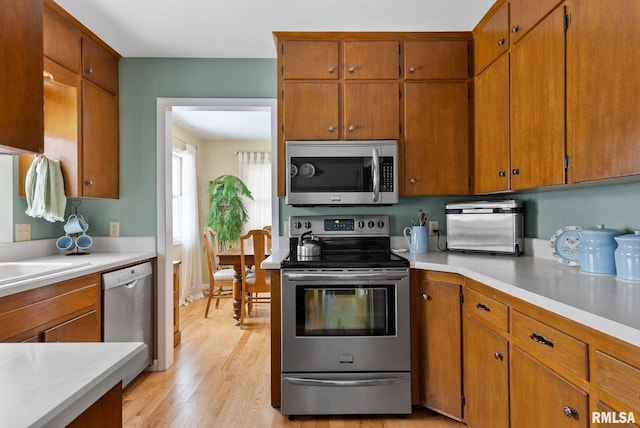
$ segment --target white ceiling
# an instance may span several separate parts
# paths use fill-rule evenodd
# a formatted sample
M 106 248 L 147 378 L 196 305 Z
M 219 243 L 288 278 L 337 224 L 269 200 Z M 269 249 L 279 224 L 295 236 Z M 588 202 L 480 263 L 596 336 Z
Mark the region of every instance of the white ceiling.
M 276 54 L 272 31 L 470 31 L 496 0 L 235 0 L 231 1 L 197 0 L 54 0 L 62 7 L 112 47 L 124 57 L 219 58 L 275 58 Z M 215 139 L 231 131 L 219 128 L 212 131 L 204 129 L 199 123 L 204 123 L 206 128 L 211 128 L 211 123 L 230 124 L 240 119 L 243 125 L 233 129 L 246 132 L 250 129 L 251 117 L 237 118 L 243 112 L 233 112 L 225 117 L 203 118 L 204 112 L 185 113 L 177 115 L 183 127 L 189 127 L 202 139 Z M 265 129 L 253 131 L 248 135 L 232 135 L 230 139 L 254 139 L 254 131 L 270 134 Z M 248 115 L 261 117 L 252 112 Z

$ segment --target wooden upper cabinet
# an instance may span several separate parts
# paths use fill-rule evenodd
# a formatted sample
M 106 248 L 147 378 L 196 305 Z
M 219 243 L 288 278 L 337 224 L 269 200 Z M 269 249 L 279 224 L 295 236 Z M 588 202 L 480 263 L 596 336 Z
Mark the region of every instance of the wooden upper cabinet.
M 565 11 L 562 5 L 556 9 L 516 44 L 511 50 L 510 90 L 511 158 L 511 189 L 514 190 L 562 184 L 565 182 L 565 58 Z
M 78 28 L 62 17 L 58 12 L 54 11 L 49 3 L 45 3 L 44 14 L 44 55 L 49 58 L 64 66 L 68 69 L 79 74 L 81 70 L 81 39 L 82 35 Z
M 399 139 L 400 127 L 400 89 L 397 83 L 359 83 L 348 83 L 344 84 L 343 127 L 345 131 L 346 139 L 353 140 L 384 139 Z
M 567 146 L 570 162 L 567 174 L 570 183 L 640 174 L 640 124 L 638 109 L 640 97 L 640 56 L 637 51 L 640 41 L 640 2 L 636 0 L 590 0 L 586 2 L 571 0 L 566 3 L 571 19 L 567 33 Z
M 339 102 L 339 83 L 321 82 L 292 82 L 286 81 L 283 86 L 284 90 L 284 99 L 280 107 L 283 111 L 285 132 L 288 140 L 338 140 L 340 133 Z
M 0 0 L 0 26 L 1 30 L 0 45 L 0 62 L 2 66 L 2 72 L 0 76 L 0 153 L 42 153 L 44 149 L 43 136 L 43 88 L 42 83 L 43 25 L 43 0 Z
M 421 80 L 436 79 L 440 80 L 461 79 L 467 79 L 469 76 L 469 43 L 465 40 L 423 40 L 419 41 L 404 41 L 404 74 L 406 80 Z
M 395 41 L 378 40 L 374 41 L 344 41 L 344 49 L 343 74 L 344 78 L 349 80 L 386 79 L 397 79 L 401 76 L 400 69 L 400 41 Z
M 511 35 L 511 43 L 513 44 L 517 42 L 541 20 L 559 4 L 564 0 L 510 0 L 511 7 L 510 11 L 511 23 L 510 29 Z
M 479 73 L 495 60 L 502 54 L 508 50 L 509 46 L 509 3 L 505 2 L 488 20 L 479 26 L 476 33 L 474 43 L 474 67 L 475 75 Z
M 118 64 L 119 58 L 113 55 L 94 41 L 84 35 L 82 38 L 82 49 L 83 77 L 91 81 L 106 90 L 114 94 L 118 94 Z
M 289 40 L 281 42 L 280 46 L 282 58 L 282 68 L 281 72 L 284 79 L 336 80 L 339 78 L 339 43 L 336 41 L 316 41 L 294 40 Z

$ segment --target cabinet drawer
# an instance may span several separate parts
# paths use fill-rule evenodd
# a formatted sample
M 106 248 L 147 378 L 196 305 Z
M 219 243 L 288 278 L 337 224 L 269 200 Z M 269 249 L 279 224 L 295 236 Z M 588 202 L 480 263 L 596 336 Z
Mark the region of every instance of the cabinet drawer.
M 505 332 L 509 331 L 508 318 L 508 306 L 507 306 L 472 289 L 467 289 L 465 293 L 465 301 L 466 313 L 472 317 L 482 322 L 487 323 L 493 328 Z
M 530 351 L 536 355 L 551 360 L 584 379 L 588 379 L 588 345 L 556 329 L 516 311 L 513 311 L 512 318 L 512 328 L 513 340 L 525 349 Z
M 615 398 L 635 411 L 640 413 L 640 369 L 636 368 L 599 351 L 596 351 L 596 368 L 595 373 L 596 379 L 596 383 L 599 389 Z

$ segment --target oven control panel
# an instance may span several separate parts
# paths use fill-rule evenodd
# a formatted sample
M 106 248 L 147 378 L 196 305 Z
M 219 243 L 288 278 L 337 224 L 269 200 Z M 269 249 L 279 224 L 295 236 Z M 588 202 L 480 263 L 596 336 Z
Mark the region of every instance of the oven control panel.
M 385 215 L 341 215 L 337 216 L 291 216 L 289 222 L 289 237 L 297 237 L 309 231 L 318 236 L 389 236 L 389 216 Z

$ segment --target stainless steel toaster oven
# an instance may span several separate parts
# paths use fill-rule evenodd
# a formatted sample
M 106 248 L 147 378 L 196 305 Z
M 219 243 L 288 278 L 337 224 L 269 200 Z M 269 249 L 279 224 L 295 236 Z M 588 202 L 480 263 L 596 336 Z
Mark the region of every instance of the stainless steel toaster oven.
M 499 254 L 506 254 L 518 256 L 524 252 L 524 209 L 522 201 L 514 200 L 496 200 L 494 201 L 471 201 L 450 203 L 446 204 L 446 220 L 447 250 L 452 251 L 488 253 Z

